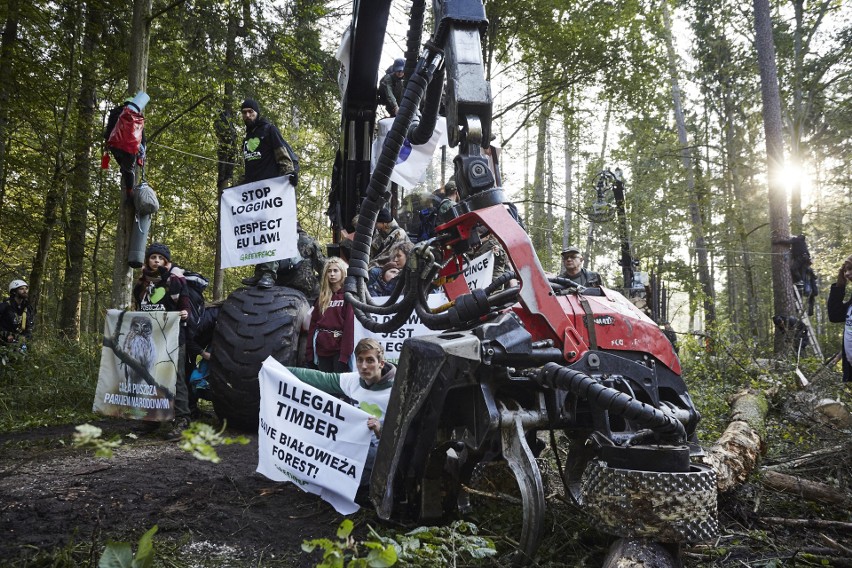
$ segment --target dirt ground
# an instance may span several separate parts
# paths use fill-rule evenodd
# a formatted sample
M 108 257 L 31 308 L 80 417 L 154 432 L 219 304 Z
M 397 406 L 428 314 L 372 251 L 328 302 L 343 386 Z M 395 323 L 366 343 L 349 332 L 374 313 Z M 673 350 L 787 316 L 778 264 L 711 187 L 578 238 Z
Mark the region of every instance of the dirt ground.
M 222 462 L 215 464 L 197 459 L 156 435 L 140 436 L 136 441 L 124 435 L 131 431 L 129 422 L 113 420 L 95 424 L 104 429 L 104 438 L 120 434 L 125 441 L 111 459 L 93 457 L 93 452 L 70 448 L 74 426 L 39 429 L 0 437 L 0 565 L 28 565 L 22 559 L 32 557 L 37 551 L 66 546 L 69 541 L 88 542 L 121 538 L 135 545 L 139 537 L 155 523 L 160 527 L 154 540 L 190 538 L 181 551 L 207 561 L 206 565 L 231 566 L 253 565 L 310 566 L 316 564 L 299 547 L 305 538 L 332 537 L 342 517 L 316 496 L 305 494 L 291 484 L 275 483 L 257 473 L 257 437 L 252 435 L 250 444 L 217 447 Z
M 157 435 L 126 436 L 134 430 L 129 421 L 105 420 L 95 423 L 104 430 L 104 437 L 121 436 L 124 442 L 112 459 L 96 458 L 91 451 L 71 447 L 74 425 L 0 434 L 0 567 L 57 566 L 34 561 L 40 551 L 61 549 L 72 543 L 88 551 L 90 562 L 76 565 L 95 565 L 107 539 L 124 540 L 135 545 L 141 535 L 155 524 L 160 528 L 154 539 L 156 555 L 167 549 L 178 561 L 159 564 L 167 566 L 266 567 L 315 567 L 320 555 L 303 553 L 299 545 L 308 538 L 333 538 L 342 517 L 318 497 L 303 493 L 293 485 L 274 482 L 257 473 L 257 436 L 249 434 L 250 444 L 217 447 L 221 462 L 217 464 L 198 460 Z M 731 494 L 720 496 L 719 515 L 722 533 L 717 541 L 684 550 L 685 566 L 723 568 L 738 566 L 820 566 L 827 556 L 831 566 L 852 566 L 852 554 L 848 554 L 848 530 L 778 526 L 766 522 L 765 517 L 824 518 L 850 522 L 849 509 L 841 503 L 819 506 L 762 488 L 758 482 L 749 482 Z M 539 566 L 599 566 L 611 539 L 589 527 L 577 528 L 565 520 L 577 517 L 577 510 L 554 498 L 548 488 L 547 533 L 539 550 L 544 558 Z M 847 431 L 818 427 L 827 433 L 822 445 L 837 450 L 795 473 L 845 486 L 852 458 Z M 481 515 L 475 522 L 493 538 L 518 528 L 500 521 L 508 512 L 520 510 L 503 502 L 494 516 Z M 374 510 L 366 507 L 352 517 L 356 539 L 364 539 L 368 524 L 383 532 Z M 553 556 L 579 559 L 566 564 L 552 560 Z M 804 453 L 793 440 L 791 457 Z M 812 561 L 800 561 L 802 553 L 817 554 Z M 491 486 L 487 491 L 501 494 L 505 488 Z M 505 484 L 514 485 L 511 475 L 503 475 Z

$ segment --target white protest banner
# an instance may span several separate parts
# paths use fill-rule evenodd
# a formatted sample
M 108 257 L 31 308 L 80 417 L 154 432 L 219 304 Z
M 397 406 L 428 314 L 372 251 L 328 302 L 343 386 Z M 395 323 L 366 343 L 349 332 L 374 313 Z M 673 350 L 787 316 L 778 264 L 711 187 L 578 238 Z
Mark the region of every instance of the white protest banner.
M 289 481 L 304 491 L 318 495 L 344 516 L 353 513 L 360 509 L 354 500 L 362 475 L 371 439 L 371 432 L 366 426 L 369 415 L 361 410 L 302 382 L 273 358 L 269 356 L 264 362 L 259 373 L 260 393 L 260 420 L 258 436 L 258 466 L 256 471 L 275 481 Z
M 354 332 L 356 342 L 365 337 L 370 337 L 378 341 L 384 350 L 385 358 L 394 363 L 398 362 L 404 341 L 409 338 L 436 333 L 423 324 L 416 313 L 412 313 L 408 320 L 392 332 L 382 333 L 374 333 L 365 329 L 356 318 Z M 473 259 L 465 265 L 463 272 L 466 281 L 471 289 L 487 287 L 492 281 L 494 265 L 494 254 L 491 250 Z M 427 297 L 429 308 L 435 308 L 447 302 L 447 296 L 442 292 L 431 294 Z M 375 322 L 384 322 L 390 320 L 392 315 L 369 314 Z M 373 301 L 381 305 L 387 301 L 387 297 L 374 297 Z
M 447 146 L 448 142 L 446 130 L 446 117 L 438 117 L 435 128 L 431 137 L 424 145 L 413 145 L 406 137 L 389 180 L 406 189 L 410 189 L 424 181 L 427 169 L 438 146 Z M 379 157 L 385 138 L 390 130 L 394 119 L 387 118 L 379 121 L 377 135 L 372 148 L 374 162 Z
M 221 201 L 221 252 L 223 268 L 258 264 L 264 262 L 298 257 L 296 224 L 297 220 L 295 190 L 287 175 L 241 185 L 223 190 Z
M 470 289 L 485 288 L 492 282 L 494 269 L 494 254 L 492 250 L 489 251 L 476 257 L 465 264 L 463 271 L 464 277 Z
M 105 325 L 98 381 L 93 408 L 93 412 L 116 417 L 154 421 L 171 420 L 174 416 L 174 399 L 179 359 L 179 334 L 180 312 L 153 311 L 145 312 L 129 312 L 118 310 L 108 310 Z

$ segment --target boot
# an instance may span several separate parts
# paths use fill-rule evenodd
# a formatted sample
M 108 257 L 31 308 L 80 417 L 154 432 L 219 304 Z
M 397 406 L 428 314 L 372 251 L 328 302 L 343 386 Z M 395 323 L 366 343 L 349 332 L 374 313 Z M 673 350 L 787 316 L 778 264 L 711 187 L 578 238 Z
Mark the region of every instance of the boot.
M 173 428 L 167 433 L 166 437 L 167 441 L 177 441 L 182 439 L 182 433 L 189 427 L 190 423 L 189 418 L 185 417 L 177 418 L 173 421 Z
M 253 286 L 257 285 L 262 276 L 262 272 L 259 269 L 255 268 L 255 272 L 253 276 L 245 278 L 241 280 L 242 284 L 249 286 Z
M 263 289 L 268 289 L 272 288 L 275 284 L 275 274 L 271 272 L 264 272 L 260 278 L 257 282 L 256 287 Z

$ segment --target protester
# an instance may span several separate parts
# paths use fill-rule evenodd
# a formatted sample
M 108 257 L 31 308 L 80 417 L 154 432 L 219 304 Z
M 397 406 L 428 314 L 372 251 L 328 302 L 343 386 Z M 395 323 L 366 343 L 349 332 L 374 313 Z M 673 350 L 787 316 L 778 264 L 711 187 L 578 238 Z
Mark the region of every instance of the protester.
M 146 149 L 146 141 L 144 127 L 141 131 L 140 138 L 136 140 L 134 129 L 134 120 L 120 120 L 121 115 L 127 110 L 138 121 L 144 122 L 140 110 L 134 102 L 133 97 L 127 97 L 122 103 L 110 110 L 104 133 L 104 139 L 107 143 L 110 151 L 118 164 L 121 176 L 121 187 L 128 202 L 132 204 L 136 182 L 136 171 L 138 167 L 143 167 L 145 163 Z M 119 131 L 123 147 L 119 147 L 113 132 L 117 127 L 125 131 Z M 129 151 L 135 139 L 138 143 L 136 151 Z M 111 137 L 114 145 L 109 145 Z M 108 161 L 104 167 L 108 167 Z
M 374 338 L 363 338 L 354 348 L 357 372 L 331 373 L 308 369 L 292 367 L 287 367 L 297 378 L 310 385 L 330 394 L 347 397 L 355 405 L 365 402 L 378 406 L 382 413 L 382 418 L 368 417 L 366 426 L 372 431 L 372 439 L 361 483 L 362 487 L 368 484 L 375 459 L 377 447 L 388 405 L 396 371 L 395 366 L 385 360 L 383 348 Z
M 392 217 L 390 213 L 386 208 L 382 208 L 377 215 L 374 232 L 371 245 L 371 255 L 369 267 L 381 267 L 391 260 L 391 249 L 398 243 L 410 243 L 407 233 Z
M 9 298 L 0 304 L 0 340 L 7 345 L 17 344 L 22 351 L 27 351 L 26 342 L 31 339 L 35 324 L 35 310 L 28 300 L 28 285 L 24 280 L 16 279 L 11 281 L 8 288 L 9 292 Z
M 513 271 L 512 267 L 507 254 L 502 246 L 491 231 L 483 226 L 476 227 L 480 238 L 480 243 L 465 255 L 469 262 L 478 257 L 490 251 L 493 253 L 493 261 L 492 282 L 502 276 L 508 271 Z M 502 288 L 518 286 L 518 280 L 512 277 Z
M 312 311 L 306 349 L 306 361 L 311 362 L 321 371 L 350 372 L 354 341 L 354 312 L 352 306 L 344 301 L 343 283 L 347 275 L 347 265 L 340 257 L 330 257 L 326 262 L 321 276 L 320 293 Z
M 142 273 L 133 290 L 133 297 L 136 309 L 143 311 L 165 311 L 178 312 L 181 320 L 179 345 L 180 349 L 179 361 L 186 361 L 186 347 L 188 336 L 194 332 L 194 323 L 190 315 L 192 310 L 191 301 L 187 291 L 187 285 L 182 269 L 172 264 L 170 250 L 165 244 L 155 242 L 148 246 L 145 255 L 145 264 L 142 269 Z M 180 439 L 182 431 L 189 427 L 191 413 L 189 398 L 188 380 L 185 364 L 179 364 L 176 369 L 177 373 L 174 402 L 174 418 L 171 431 L 167 434 L 169 439 Z
M 190 400 L 194 394 L 197 399 L 211 400 L 210 388 L 207 379 L 209 375 L 209 363 L 211 356 L 212 341 L 222 302 L 218 302 L 205 307 L 200 320 L 195 327 L 194 333 L 187 339 L 187 350 L 189 354 L 189 359 L 194 362 L 194 367 L 189 374 Z M 204 414 L 197 406 L 193 409 L 190 405 L 192 418 L 200 418 Z
M 583 267 L 584 258 L 579 248 L 572 246 L 568 246 L 561 252 L 563 266 L 563 270 L 559 273 L 558 277 L 569 279 L 581 286 L 587 287 L 602 286 L 602 281 L 600 275 L 595 272 L 587 270 Z
M 238 184 L 243 184 L 288 175 L 292 184 L 297 187 L 298 180 L 297 160 L 291 148 L 281 135 L 278 128 L 261 115 L 259 104 L 254 99 L 245 99 L 241 105 L 241 111 L 246 130 L 242 148 L 245 170 Z M 242 280 L 243 284 L 269 289 L 275 285 L 280 258 L 256 265 L 254 275 Z
M 827 303 L 828 320 L 835 323 L 845 323 L 843 338 L 842 353 L 843 382 L 852 383 L 852 298 L 844 302 L 847 281 L 852 281 L 852 254 L 845 259 L 839 270 L 837 280 L 831 287 Z
M 370 270 L 370 279 L 367 286 L 368 292 L 374 297 L 389 296 L 393 291 L 396 285 L 397 279 L 400 271 L 394 262 L 390 262 L 380 268 L 374 268 Z
M 380 104 L 383 104 L 391 117 L 395 117 L 398 111 L 404 90 L 404 75 L 405 59 L 399 58 L 394 61 L 392 66 L 387 69 L 385 74 L 380 81 L 378 89 L 378 96 Z

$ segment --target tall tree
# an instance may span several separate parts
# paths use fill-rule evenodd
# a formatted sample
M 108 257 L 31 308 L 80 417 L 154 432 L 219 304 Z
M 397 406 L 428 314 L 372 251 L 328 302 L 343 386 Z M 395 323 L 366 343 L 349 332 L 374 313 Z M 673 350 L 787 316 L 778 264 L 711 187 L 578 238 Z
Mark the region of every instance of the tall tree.
M 70 181 L 70 188 L 66 199 L 68 214 L 66 236 L 66 259 L 59 327 L 66 338 L 74 340 L 79 339 L 80 325 L 80 306 L 81 290 L 86 258 L 86 237 L 88 222 L 88 202 L 91 191 L 90 177 L 95 124 L 96 73 L 100 66 L 97 55 L 102 13 L 99 0 L 89 0 L 83 8 L 86 14 L 80 58 L 80 91 L 76 102 L 77 112 L 74 145 L 74 163 Z
M 133 0 L 130 46 L 130 59 L 128 75 L 128 95 L 147 90 L 147 79 L 151 22 L 152 0 Z M 111 304 L 115 309 L 129 306 L 133 273 L 127 263 L 134 212 L 132 205 L 121 199 L 116 233 L 114 262 L 111 295 Z
M 794 300 L 792 282 L 787 255 L 787 245 L 778 242 L 789 238 L 789 218 L 786 196 L 781 177 L 784 167 L 784 152 L 782 132 L 781 107 L 769 0 L 753 0 L 755 32 L 755 44 L 758 60 L 761 82 L 762 113 L 764 126 L 766 150 L 771 245 L 773 254 L 772 259 L 773 305 L 775 314 L 786 317 L 793 313 Z M 784 350 L 784 334 L 776 330 L 774 348 L 778 355 Z
M 15 89 L 17 67 L 14 63 L 14 53 L 18 40 L 19 0 L 8 0 L 6 14 L 6 19 L 0 39 L 0 216 L 2 215 L 5 192 L 7 135 L 7 130 L 10 114 L 10 95 Z
M 708 251 L 705 237 L 704 224 L 699 205 L 699 198 L 696 187 L 690 146 L 688 140 L 681 98 L 677 67 L 677 61 L 672 41 L 671 22 L 668 10 L 668 0 L 662 0 L 662 11 L 665 29 L 665 38 L 669 61 L 669 67 L 675 118 L 679 141 L 682 164 L 686 180 L 689 197 L 689 207 L 692 226 L 692 234 L 698 264 L 697 268 L 703 294 L 703 304 L 707 325 L 711 327 L 715 324 L 716 319 L 715 304 L 715 294 L 710 274 L 708 258 Z

